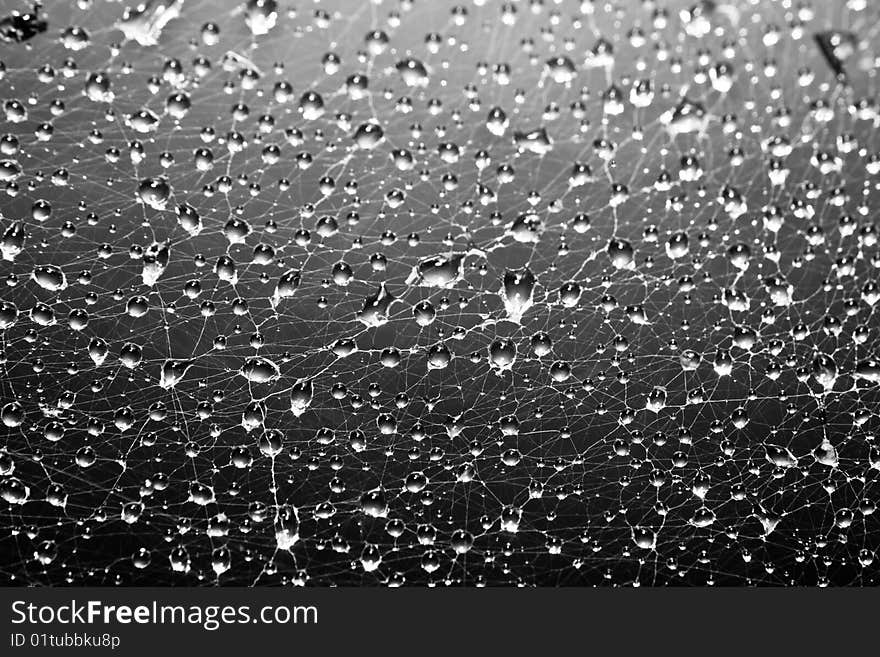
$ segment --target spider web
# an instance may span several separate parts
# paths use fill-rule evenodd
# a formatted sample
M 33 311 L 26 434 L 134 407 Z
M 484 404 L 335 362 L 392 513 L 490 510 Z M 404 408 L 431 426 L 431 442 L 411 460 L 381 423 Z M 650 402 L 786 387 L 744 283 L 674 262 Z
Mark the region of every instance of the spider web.
M 877 200 L 876 9 L 863 2 L 473 2 L 149 2 L 127 9 L 118 2 L 83 0 L 37 7 L 4 1 L 2 183 L 2 413 L 0 570 L 5 584 L 450 585 L 860 585 L 877 583 L 877 382 Z

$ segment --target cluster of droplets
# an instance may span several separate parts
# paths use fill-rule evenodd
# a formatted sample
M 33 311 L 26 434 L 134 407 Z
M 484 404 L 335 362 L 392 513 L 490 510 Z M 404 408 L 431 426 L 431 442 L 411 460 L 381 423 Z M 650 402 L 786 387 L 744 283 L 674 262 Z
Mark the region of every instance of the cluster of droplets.
M 301 8 L 279 0 L 207 3 L 190 0 L 149 0 L 129 7 L 79 0 L 72 7 L 34 6 L 0 17 L 2 109 L 8 132 L 0 138 L 0 181 L 7 195 L 0 220 L 2 368 L 0 487 L 7 537 L 1 540 L 9 582 L 432 583 L 459 584 L 876 583 L 880 532 L 875 514 L 880 363 L 876 323 L 880 253 L 876 215 L 880 158 L 872 18 L 867 2 L 641 2 L 617 9 L 591 2 L 364 3 L 324 2 Z

